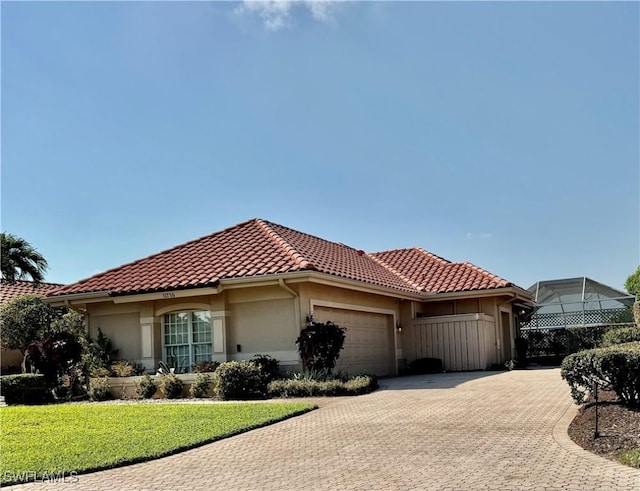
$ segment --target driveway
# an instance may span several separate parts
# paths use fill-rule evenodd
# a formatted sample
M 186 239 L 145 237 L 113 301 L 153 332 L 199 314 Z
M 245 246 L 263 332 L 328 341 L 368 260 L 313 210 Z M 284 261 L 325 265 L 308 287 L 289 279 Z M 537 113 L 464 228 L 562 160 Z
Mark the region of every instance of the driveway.
M 296 418 L 159 460 L 80 476 L 77 483 L 53 486 L 35 483 L 6 489 L 111 491 L 118 490 L 398 490 L 635 490 L 640 489 L 640 472 L 586 452 L 571 442 L 566 435 L 566 429 L 575 411 L 567 386 L 560 378 L 558 369 L 490 373 L 444 374 L 382 380 L 382 390 L 366 396 L 326 400 L 320 409 Z

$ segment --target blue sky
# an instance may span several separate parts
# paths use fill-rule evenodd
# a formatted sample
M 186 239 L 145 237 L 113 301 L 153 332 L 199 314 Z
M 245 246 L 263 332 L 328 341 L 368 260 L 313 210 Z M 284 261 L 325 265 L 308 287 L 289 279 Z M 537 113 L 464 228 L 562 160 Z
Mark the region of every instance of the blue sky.
M 42 252 L 51 264 L 47 280 L 68 283 L 258 216 L 315 235 L 370 251 L 419 246 L 454 261 L 469 261 L 525 287 L 539 280 L 585 275 L 619 288 L 640 263 L 639 3 L 455 3 L 451 2 L 377 3 L 130 3 L 126 2 L 14 3 L 2 2 L 2 200 L 2 230 L 24 237 Z

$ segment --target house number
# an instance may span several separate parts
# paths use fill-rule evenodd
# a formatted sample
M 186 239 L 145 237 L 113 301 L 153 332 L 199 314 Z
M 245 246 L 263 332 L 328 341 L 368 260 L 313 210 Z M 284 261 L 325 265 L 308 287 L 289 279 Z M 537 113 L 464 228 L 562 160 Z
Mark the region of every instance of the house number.
M 170 292 L 166 292 L 162 294 L 163 296 L 163 298 L 175 298 L 175 293 Z

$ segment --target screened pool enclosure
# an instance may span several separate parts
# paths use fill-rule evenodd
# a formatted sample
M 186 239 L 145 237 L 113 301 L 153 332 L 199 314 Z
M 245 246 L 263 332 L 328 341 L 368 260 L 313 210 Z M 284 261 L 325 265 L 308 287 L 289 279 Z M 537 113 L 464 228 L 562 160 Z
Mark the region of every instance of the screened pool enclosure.
M 632 321 L 632 306 L 635 300 L 634 296 L 598 282 L 586 277 L 573 278 L 537 282 L 527 290 L 534 296 L 536 305 L 531 314 L 521 321 L 520 329 L 547 329 L 605 325 L 626 323 Z

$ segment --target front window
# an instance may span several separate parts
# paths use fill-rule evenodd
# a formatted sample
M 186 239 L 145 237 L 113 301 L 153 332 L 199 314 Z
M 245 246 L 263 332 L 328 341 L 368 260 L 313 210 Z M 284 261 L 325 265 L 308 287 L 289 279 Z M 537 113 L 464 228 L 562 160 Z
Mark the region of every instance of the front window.
M 210 312 L 204 311 L 193 311 L 189 312 L 177 312 L 164 315 L 164 357 L 167 364 L 171 367 L 175 368 L 177 373 L 188 371 L 193 363 L 201 361 L 210 361 L 212 356 L 212 334 L 210 318 Z

